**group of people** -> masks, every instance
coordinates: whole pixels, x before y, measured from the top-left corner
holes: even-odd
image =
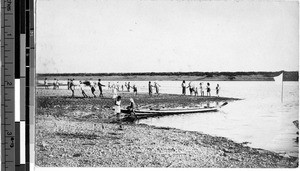
[[[149,96],[152,96],[153,92],[152,88],[154,87],[157,95],[159,95],[159,87],[162,87],[156,82],[155,81],[153,86],[151,83],[151,81],[149,81],[148,86],[148,90]]]
[[[88,81],[79,81],[79,85],[75,85],[74,83],[74,79],[68,79],[67,83],[67,87],[69,91],[70,89],[72,93],[71,97],[74,97],[75,89],[76,86],[79,86],[82,94],[84,98],[85,97],[90,97],[86,94],[85,89],[86,91],[85,87],[89,87],[90,88],[92,93],[94,97],[97,97],[95,93],[97,86],[98,86],[100,93],[99,92],[99,97],[103,97],[103,92],[102,87],[105,86],[105,85],[101,83],[101,79],[98,79],[98,82],[96,83]]]
[[[58,79],[54,78],[54,79],[53,83],[52,81],[53,89],[59,89],[59,87],[60,83],[59,83]],[[45,78],[44,81],[44,85],[45,89],[49,89],[49,84],[47,78]]]
[[[102,87],[106,86],[105,85],[101,83],[101,79],[98,79],[97,83],[89,81],[79,81],[79,85],[74,85],[74,79],[69,79],[67,80],[67,84],[68,90],[72,90],[72,96],[70,97],[74,97],[74,93],[75,89],[76,86],[79,86],[83,97],[88,97],[88,96],[85,91],[87,91],[85,87],[89,87],[94,97],[97,97],[95,93],[97,86],[100,92],[99,97],[103,97],[103,91]],[[190,95],[199,96],[205,96],[205,92],[206,92],[206,96],[211,96],[211,90],[210,83],[207,83],[206,86],[201,83],[199,84],[199,88],[191,81],[187,84],[184,79],[181,85],[182,89],[182,95],[186,95],[187,88],[189,90],[190,94]],[[112,96],[114,99],[117,98],[119,90],[120,91],[124,91],[124,87],[126,92],[130,92],[130,89],[133,89],[133,95],[137,95],[138,89],[136,85],[131,86],[131,82],[126,82],[120,86],[118,81],[116,84],[108,82],[108,89],[112,89]],[[150,97],[154,94],[153,91],[153,87],[155,90],[155,94],[159,95],[160,93],[160,89],[161,85],[160,85],[156,82],[155,81],[153,85],[150,80],[148,83],[148,93]],[[59,83],[58,79],[54,79],[53,84],[53,89],[59,89],[59,87],[60,83]],[[216,96],[219,96],[220,87],[218,83],[215,89],[216,93]],[[45,77],[44,82],[45,89],[49,89],[49,86],[47,78],[46,79]]]
[[[186,89],[189,89],[190,93],[190,95],[193,95],[198,96],[198,87],[196,86],[190,81],[188,85],[187,86],[184,79],[181,85],[182,87],[182,95],[186,95]],[[210,83],[207,83],[206,88],[204,87],[203,86],[201,82],[199,85],[200,96],[205,96],[205,88],[206,90],[206,96],[211,96],[211,92]],[[218,83],[215,90],[216,90],[216,96],[220,97],[219,96],[219,93],[220,87]]]
[[[128,83],[126,82],[125,81],[124,85],[123,84],[120,86],[118,81],[116,84],[108,82],[108,89],[111,89],[112,90],[113,98],[116,98],[117,96],[117,92],[120,92],[121,90],[124,91],[124,86],[127,89],[125,91],[130,92],[130,89],[133,89],[133,95],[137,95],[137,86],[135,84],[132,86],[131,86],[129,81]]]

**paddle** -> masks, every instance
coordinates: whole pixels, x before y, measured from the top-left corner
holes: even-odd
[[[228,102],[226,102],[224,103],[219,107],[222,107],[228,104]]]

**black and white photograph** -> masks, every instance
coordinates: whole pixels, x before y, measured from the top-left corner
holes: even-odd
[[[39,168],[81,167],[98,168],[298,168],[299,144],[299,2],[280,0],[261,1],[253,0],[65,0],[36,0],[35,5],[35,45],[36,55],[35,102],[35,165]]]

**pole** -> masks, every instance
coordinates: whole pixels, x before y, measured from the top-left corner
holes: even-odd
[[[284,71],[282,74],[282,86],[281,97],[281,101],[283,104],[283,81]]]

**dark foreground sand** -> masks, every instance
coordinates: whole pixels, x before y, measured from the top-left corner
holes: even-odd
[[[104,93],[105,98],[70,98],[70,92],[63,90],[51,90],[37,89],[36,140],[36,165],[40,166],[97,167],[222,167],[248,167],[270,168],[281,167],[298,167],[298,158],[292,157],[283,157],[276,153],[260,149],[250,148],[243,144],[236,143],[226,138],[220,137],[216,137],[201,133],[170,128],[149,126],[145,125],[130,123],[124,123],[124,130],[117,130],[118,126],[114,123],[115,119],[112,108],[113,102],[108,91]],[[239,99],[219,97],[194,97],[174,95],[162,95],[150,97],[146,94],[142,94],[134,97],[139,106],[158,107],[170,107],[199,105],[200,103],[205,104],[210,101],[228,102]],[[131,93],[121,93],[123,106],[129,105],[129,97],[133,97]],[[76,96],[80,96],[80,92],[76,92]]]

